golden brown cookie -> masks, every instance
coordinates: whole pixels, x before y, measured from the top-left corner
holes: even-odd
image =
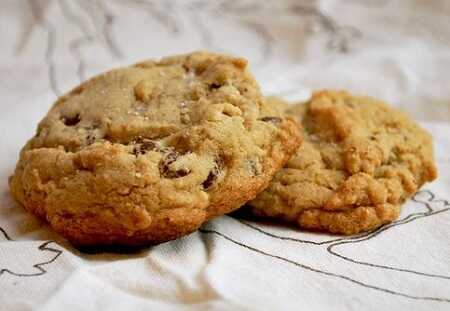
[[[159,61],[148,61],[126,68],[117,69],[97,76],[79,86],[57,101],[39,125],[36,134],[24,147],[10,184],[12,194],[28,210],[46,219],[55,230],[77,245],[141,245],[158,243],[176,238],[194,231],[203,223],[211,218],[234,210],[266,187],[277,170],[282,167],[298,146],[300,140],[296,122],[266,104],[255,81],[247,70],[247,60],[203,52],[191,54],[166,58]]]
[[[316,92],[307,103],[291,106],[285,105],[287,113],[296,117],[303,126],[304,141],[295,154],[282,170],[278,172],[269,187],[248,204],[256,215],[279,218],[296,223],[303,228],[345,234],[352,234],[376,228],[397,218],[402,204],[426,182],[434,180],[438,175],[433,159],[432,139],[427,132],[401,112],[377,100],[365,97],[353,96],[345,92],[333,91]],[[273,105],[278,106],[283,105],[282,100],[272,99]]]

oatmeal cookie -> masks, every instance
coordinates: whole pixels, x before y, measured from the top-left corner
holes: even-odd
[[[59,98],[39,125],[36,133],[23,148],[14,174],[10,179],[10,188],[13,195],[26,209],[47,220],[54,229],[76,245],[142,245],[160,243],[188,234],[213,217],[232,211],[254,197],[267,186],[277,170],[282,167],[298,146],[300,141],[297,124],[293,119],[286,118],[277,110],[266,104],[254,79],[248,71],[246,59],[203,52],[165,58],[159,61],[146,61],[130,67],[117,69],[98,75]]]
[[[308,102],[290,106],[277,99],[270,99],[274,106],[284,105],[287,113],[296,117],[303,127],[304,142],[282,170],[278,172],[269,187],[248,204],[256,215],[283,219],[297,224],[303,228],[342,234],[352,234],[376,228],[397,218],[402,204],[426,182],[432,181],[438,176],[433,158],[432,138],[427,132],[401,112],[377,100],[365,97],[360,97],[337,91],[322,91],[314,94]]]

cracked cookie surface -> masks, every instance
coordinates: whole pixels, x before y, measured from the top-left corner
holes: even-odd
[[[342,234],[352,234],[373,229],[396,219],[400,212],[401,204],[410,197],[426,182],[432,181],[438,176],[433,158],[432,136],[401,112],[371,98],[353,96],[345,92],[335,91],[321,91],[314,94],[308,102],[290,106],[281,100],[275,98],[269,99],[273,106],[284,106],[288,114],[295,116],[301,124],[304,141],[295,154],[275,176],[269,187],[248,204],[255,215],[283,219],[295,223],[303,228]]]
[[[283,166],[300,142],[297,123],[266,103],[255,81],[248,71],[245,59],[203,52],[196,53],[143,62],[130,67],[113,70],[97,76],[80,85],[63,97],[59,98],[39,125],[36,134],[23,148],[14,174],[10,179],[10,188],[13,195],[26,209],[46,219],[54,229],[76,245],[142,245],[160,243],[192,232],[208,219],[234,210],[266,187],[276,171]]]

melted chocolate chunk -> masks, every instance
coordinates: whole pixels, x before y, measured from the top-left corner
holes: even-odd
[[[161,160],[159,164],[160,175],[166,178],[176,178],[183,177],[189,174],[190,170],[186,168],[182,168],[174,171],[170,169],[169,165],[174,162],[179,158],[180,154],[176,152],[172,151],[166,155],[164,159]]]
[[[184,168],[174,171],[172,171],[167,169],[163,174],[164,177],[167,178],[176,178],[183,177],[189,174],[191,170]]]
[[[141,149],[146,151],[149,150],[157,148],[156,147],[156,145],[153,141],[149,140],[144,140],[142,144],[141,145]]]
[[[209,89],[211,90],[215,89],[219,89],[222,85],[218,83],[212,83],[209,85]]]
[[[137,156],[140,154],[145,154],[147,151],[152,150],[158,149],[154,141],[152,141],[152,140],[139,137],[139,138],[136,139],[135,144],[136,144],[133,149],[132,153],[136,156]]]
[[[266,122],[272,123],[274,124],[278,124],[282,122],[282,119],[279,117],[264,117],[260,119],[261,121]]]
[[[86,141],[87,145],[90,145],[94,143],[96,139],[96,136],[92,133],[88,133],[86,137]]]
[[[214,171],[213,169],[212,171],[210,171],[206,179],[202,184],[202,185],[204,189],[208,189],[214,182],[217,178],[217,176]]]
[[[206,189],[210,188],[217,179],[223,166],[223,161],[220,159],[215,161],[215,165],[211,171],[209,173],[207,177],[203,182],[202,185],[204,189]]]
[[[168,165],[169,165],[177,160],[179,156],[179,153],[174,151],[170,151],[166,156],[164,160],[165,164]]]
[[[62,120],[66,126],[73,126],[77,124],[81,121],[80,116],[81,115],[77,114],[73,117],[62,117]]]

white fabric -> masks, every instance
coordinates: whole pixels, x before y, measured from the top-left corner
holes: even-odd
[[[450,204],[450,175],[450,90],[448,86],[450,67],[450,2],[445,0],[425,1],[368,0],[364,1],[181,1],[23,1],[8,0],[0,2],[0,270],[0,310],[365,310],[450,310]],[[292,100],[306,98],[313,88],[341,88],[383,99],[407,111],[433,133],[440,177],[406,204],[400,220],[373,233],[347,238],[298,231],[293,228],[246,221],[227,216],[211,221],[203,229],[181,239],[143,250],[136,254],[84,254],[79,252],[12,201],[8,192],[7,179],[12,173],[20,149],[57,96],[67,91],[82,80],[104,70],[150,58],[206,48],[248,57],[265,94],[282,96]]]

